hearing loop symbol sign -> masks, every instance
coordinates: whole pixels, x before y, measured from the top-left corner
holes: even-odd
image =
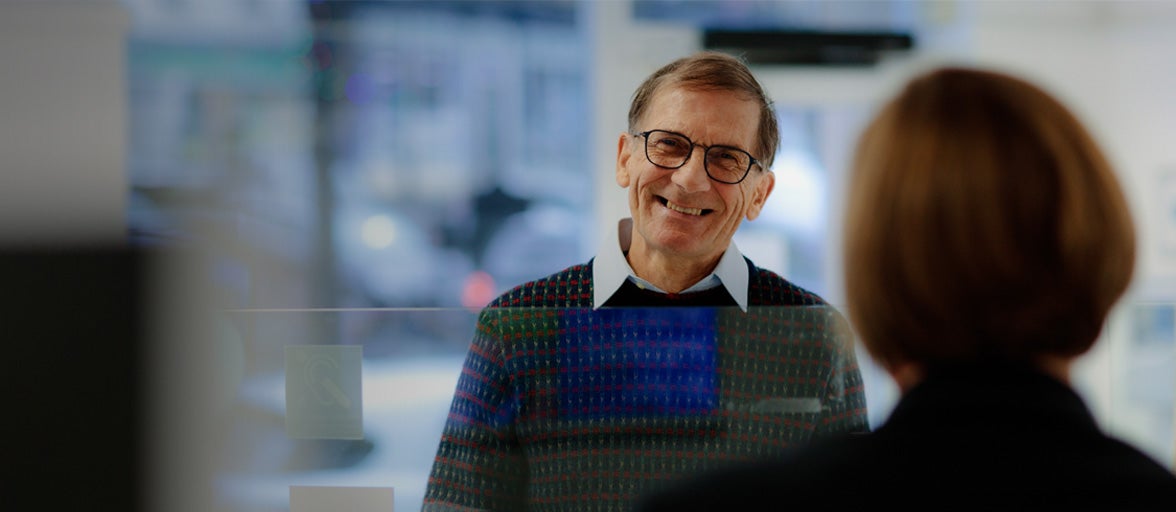
[[[286,375],[286,429],[288,437],[297,438],[341,439],[362,439],[362,347],[351,345],[292,345],[285,348]]]
[[[352,402],[341,388],[339,380],[340,374],[340,364],[339,359],[319,354],[306,357],[305,366],[305,379],[303,384],[319,405],[326,407],[341,407],[346,410],[351,407]]]

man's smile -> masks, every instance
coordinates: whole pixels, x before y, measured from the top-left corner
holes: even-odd
[[[683,206],[670,202],[665,197],[656,196],[658,201],[669,209],[681,213],[689,215],[700,216],[711,213],[714,210],[708,209],[692,208]]]

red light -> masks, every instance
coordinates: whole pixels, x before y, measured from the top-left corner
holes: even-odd
[[[479,310],[494,299],[495,289],[494,279],[487,273],[483,271],[474,271],[467,278],[463,287],[461,295],[461,302],[463,306],[472,310]]]

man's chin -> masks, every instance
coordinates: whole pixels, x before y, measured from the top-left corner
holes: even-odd
[[[709,257],[709,247],[704,246],[701,241],[706,239],[697,234],[679,233],[668,236],[664,234],[658,237],[656,243],[650,245],[657,250],[668,256],[685,259],[705,259]]]

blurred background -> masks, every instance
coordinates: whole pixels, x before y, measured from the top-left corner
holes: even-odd
[[[1084,360],[1079,385],[1104,424],[1171,467],[1176,466],[1176,145],[1175,1],[775,0],[461,0],[403,1],[252,0],[11,0],[0,3],[0,113],[0,155],[0,246],[115,243],[176,255],[153,267],[147,366],[156,423],[148,458],[157,470],[147,481],[159,510],[287,511],[290,485],[395,486],[397,510],[417,510],[477,309],[509,287],[589,259],[608,225],[627,213],[627,200],[613,178],[617,136],[624,130],[630,95],[648,72],[695,49],[714,48],[746,56],[777,104],[782,138],[774,169],[778,183],[762,217],[742,227],[735,241],[753,260],[838,304],[842,303],[839,230],[846,163],[858,131],[875,107],[912,73],[945,62],[993,66],[1033,79],[1067,102],[1098,136],[1121,175],[1139,224],[1140,250],[1135,285],[1115,313],[1099,348]],[[310,344],[363,346],[363,439],[291,439],[285,432],[284,348]],[[889,380],[861,353],[873,425],[884,420],[895,397]]]

